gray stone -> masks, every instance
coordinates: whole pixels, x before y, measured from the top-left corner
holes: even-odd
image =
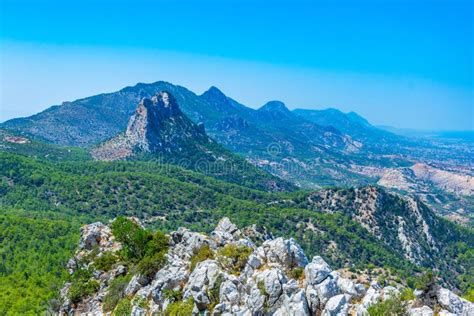
[[[349,308],[350,296],[348,295],[340,294],[333,297],[332,297],[328,300],[322,313],[323,316],[339,316],[348,315]]]
[[[423,307],[415,308],[411,308],[408,313],[409,315],[410,316],[433,316],[434,314],[433,310],[430,307],[426,306],[421,306]]]
[[[294,239],[284,239],[280,237],[280,238],[265,241],[262,245],[257,251],[259,255],[269,266],[273,266],[278,267],[285,270],[289,270],[297,267],[301,267],[305,266],[308,262],[307,258],[302,249],[295,241]]]
[[[458,296],[449,290],[444,288],[440,288],[437,292],[437,298],[439,303],[443,308],[452,313],[459,315],[465,316],[469,316],[474,315],[474,304]]]
[[[307,284],[312,285],[316,285],[320,283],[330,274],[331,270],[328,264],[319,256],[315,256],[311,262],[305,267],[305,275]]]

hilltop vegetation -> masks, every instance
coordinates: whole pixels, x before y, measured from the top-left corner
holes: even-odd
[[[80,224],[74,218],[56,213],[44,212],[36,212],[8,209],[1,209],[0,222],[0,315],[36,315],[48,309],[58,308],[59,290],[68,276],[65,266],[72,254],[77,244]]]
[[[243,226],[257,223],[280,235],[295,237],[310,255],[317,253],[325,256],[330,263],[337,267],[363,268],[369,264],[394,269],[408,276],[420,270],[415,265],[400,257],[398,246],[394,242],[397,232],[391,227],[384,232],[386,238],[382,239],[369,231],[352,218],[351,208],[342,206],[329,212],[317,207],[312,209],[307,203],[309,193],[268,193],[228,183],[171,165],[163,165],[156,162],[48,162],[11,154],[0,153],[0,162],[4,167],[0,189],[1,194],[0,201],[3,207],[21,208],[38,211],[49,210],[72,215],[81,215],[83,221],[106,220],[122,215],[142,218],[147,225],[167,231],[182,226],[208,232],[220,217],[227,216],[238,224]],[[453,279],[452,265],[463,263],[459,259],[461,253],[469,257],[469,251],[474,243],[472,231],[436,219],[432,234],[443,243],[443,253],[449,250],[452,258],[440,258],[450,264],[436,264],[441,270],[439,275]],[[373,211],[401,214],[406,211],[402,200],[392,205],[392,209],[383,208]],[[335,190],[351,202],[351,190]],[[465,274],[465,270],[461,265],[454,275]],[[443,238],[443,230],[450,231],[449,237]]]

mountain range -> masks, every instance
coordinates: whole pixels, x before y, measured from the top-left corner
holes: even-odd
[[[474,295],[472,262],[473,234],[471,149],[462,143],[413,139],[378,129],[359,115],[335,110],[290,110],[281,101],[269,101],[257,110],[244,106],[213,87],[201,95],[165,82],[128,87],[117,92],[95,96],[52,107],[34,116],[7,121],[0,126],[0,255],[0,314],[42,313],[48,309],[51,313],[100,310],[129,315],[122,305],[185,304],[181,297],[184,283],[160,293],[154,280],[149,286],[140,283],[144,276],[150,282],[165,263],[180,265],[181,261],[161,251],[169,245],[180,245],[177,231],[187,231],[182,226],[211,234],[211,239],[202,234],[190,235],[190,240],[215,240],[215,223],[225,216],[245,229],[241,233],[256,238],[255,251],[272,235],[284,235],[290,249],[303,249],[309,256],[318,255],[342,274],[360,279],[368,285],[368,278],[382,285],[409,292],[409,304],[423,303],[431,307],[459,311],[455,304],[446,304],[445,295],[472,306],[452,292],[434,297],[435,283],[467,296]],[[227,249],[239,245],[250,245],[248,240],[235,239],[227,245],[182,252],[185,264],[182,271],[188,275],[198,262],[215,255],[226,274],[240,274],[243,262],[237,270],[233,268],[251,248]],[[111,222],[124,224],[116,236],[125,248],[102,251],[100,237],[108,227],[95,221]],[[237,289],[236,294],[251,298],[265,297],[263,286],[259,295],[251,287]],[[332,304],[316,303],[316,296],[308,292],[304,299],[319,311],[328,310]],[[225,238],[238,231],[228,219],[219,222]],[[308,263],[302,263],[282,273],[292,279]],[[266,265],[279,256],[262,256],[266,273],[275,268]],[[66,265],[73,253],[82,224],[80,250]],[[271,310],[292,310],[292,304],[277,303]],[[414,298],[413,288],[423,289],[425,298]],[[126,287],[136,288],[138,295],[125,297]],[[193,307],[200,310],[216,308],[213,304],[198,304]],[[150,296],[152,292],[174,297],[163,300]],[[141,225],[170,234],[145,232]],[[245,300],[238,302],[243,309],[254,306]],[[204,290],[195,300],[210,294]],[[85,257],[82,246],[90,244]],[[384,294],[371,285],[373,293]],[[256,310],[270,311],[263,305]],[[126,251],[138,251],[133,257]],[[219,261],[228,255],[231,261]]]
[[[472,190],[473,173],[470,165],[474,154],[471,147],[458,142],[413,138],[397,135],[376,127],[355,112],[345,113],[335,109],[317,110],[298,109],[291,111],[281,101],[270,101],[258,109],[252,109],[227,96],[216,87],[212,87],[199,96],[184,87],[165,82],[160,81],[150,84],[141,83],[113,92],[85,98],[55,106],[30,117],[13,119],[0,124],[1,128],[13,134],[62,146],[76,146],[90,149],[98,155],[105,141],[115,137],[114,141],[120,143],[126,133],[132,115],[137,116],[136,107],[144,98],[149,99],[166,90],[175,100],[185,118],[180,119],[198,127],[192,129],[195,136],[200,135],[200,128],[213,141],[204,140],[207,136],[201,136],[205,143],[222,153],[221,146],[241,156],[254,165],[301,188],[313,189],[328,186],[357,186],[377,183],[392,189],[417,195],[442,214],[453,216],[469,222],[473,217],[468,210],[473,208],[473,201],[463,193]],[[403,178],[403,185],[394,185],[384,180],[418,163],[422,163],[445,172],[444,186],[440,186],[426,177]],[[458,191],[457,187],[466,185],[457,182],[463,177],[468,177],[466,190]],[[407,181],[415,183],[410,186]]]

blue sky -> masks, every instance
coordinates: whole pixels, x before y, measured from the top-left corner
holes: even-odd
[[[164,80],[183,85],[200,94],[211,85],[216,85],[230,96],[252,107],[259,107],[269,99],[280,99],[290,107],[316,108],[335,107],[345,111],[356,111],[375,124],[422,129],[474,129],[473,18],[473,1],[443,0],[281,1],[244,1],[220,0],[182,1],[178,0],[130,1],[48,1],[0,0],[0,72],[0,120],[33,114],[51,105],[102,92],[114,91],[137,82]]]

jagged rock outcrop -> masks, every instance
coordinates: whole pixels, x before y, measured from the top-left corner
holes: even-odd
[[[143,98],[140,102],[135,112],[130,118],[125,132],[98,146],[91,151],[92,156],[98,160],[120,160],[134,155],[150,153],[154,154],[158,153],[163,155],[178,154],[184,155],[194,153],[195,151],[210,152],[207,147],[209,143],[213,142],[206,134],[203,127],[195,124],[182,113],[174,97],[169,92],[161,91],[151,98]]]
[[[289,315],[366,315],[369,307],[381,301],[398,297],[402,284],[383,287],[373,280],[367,280],[371,284],[355,283],[352,279],[344,278],[340,272],[332,270],[322,257],[316,256],[309,262],[301,247],[292,239],[276,238],[263,241],[259,238],[253,241],[255,227],[241,230],[227,218],[223,218],[209,236],[182,228],[168,234],[169,249],[166,255],[166,263],[150,279],[134,272],[134,267],[116,263],[107,271],[99,271],[93,261],[87,262],[92,252],[99,250],[99,256],[118,251],[121,245],[115,241],[108,226],[98,223],[87,225],[81,230],[81,239],[78,252],[73,260],[94,269],[90,280],[98,284],[96,291],[88,294],[78,302],[73,303],[69,300],[71,284],[67,283],[61,292],[63,302],[60,315],[98,315],[111,314],[103,308],[109,291],[118,291],[110,285],[119,277],[129,276],[120,295],[130,304],[129,315],[161,315],[177,304],[193,304],[178,307],[194,315]],[[424,316],[433,315],[433,310],[441,310],[440,315],[473,315],[474,305],[446,289],[437,287],[432,283],[436,299],[428,304],[420,299],[404,303],[409,315]],[[223,256],[230,256],[223,249],[235,249],[233,255],[244,263],[236,270],[223,263]],[[213,254],[196,263],[196,255],[205,247]],[[72,273],[78,266],[71,266]],[[416,293],[420,298],[424,293]],[[195,262],[192,268],[191,261]]]

